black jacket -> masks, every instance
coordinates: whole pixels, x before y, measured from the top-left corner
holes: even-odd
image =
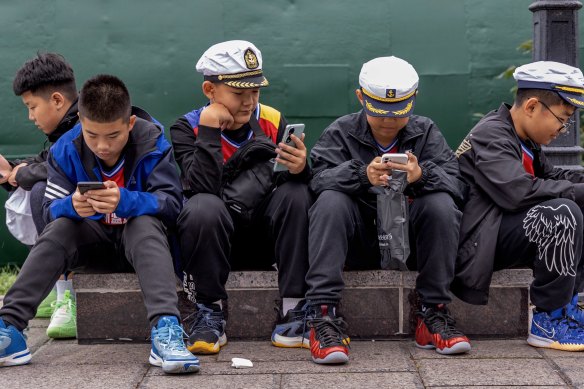
[[[181,117],[170,127],[170,131],[175,157],[180,168],[184,194],[187,198],[198,193],[207,193],[219,195],[221,188],[225,156],[222,149],[221,129],[198,125],[198,136],[196,136],[193,127],[187,118],[188,114]],[[311,175],[310,167],[307,162],[305,169],[295,176],[287,171],[274,174],[275,185],[280,185],[289,180],[296,180],[308,183]],[[277,132],[276,143],[280,142],[287,123],[283,115],[279,115],[279,123],[273,123]],[[255,126],[259,125],[254,112],[248,124]],[[270,110],[277,112],[273,108],[262,105],[262,111]],[[197,121],[201,109],[194,111],[197,115]]]
[[[16,175],[16,180],[19,186],[28,191],[30,191],[36,182],[47,180],[47,167],[48,147],[46,147],[48,141],[52,146],[61,136],[70,130],[78,123],[77,106],[77,100],[75,100],[62,119],[55,130],[51,134],[47,135],[47,140],[45,143],[45,147],[39,154],[35,156],[22,159],[11,160],[10,163],[13,167],[22,163],[27,163],[27,166],[20,167]],[[7,183],[2,185],[9,191],[15,188]]]
[[[360,197],[370,203],[374,202],[375,198],[368,194],[372,186],[367,177],[366,168],[373,159],[380,155],[364,112],[360,111],[337,119],[323,133],[311,151],[312,168],[314,176],[309,187],[317,194],[327,190],[336,190],[353,196]],[[447,192],[459,205],[464,201],[465,186],[461,180],[457,160],[437,126],[428,118],[412,114],[406,127],[398,133],[398,151],[402,153],[409,150],[417,156],[422,172],[422,177],[416,182],[409,185],[406,189],[406,195],[414,197],[433,192]]]
[[[544,201],[555,198],[569,198],[584,207],[584,172],[556,168],[548,161],[540,147],[529,140],[525,142],[534,152],[534,168],[535,178],[526,172],[522,163],[522,152],[520,140],[514,128],[508,105],[502,104],[500,108],[487,114],[470,132],[457,149],[462,177],[470,188],[468,201],[465,206],[461,226],[460,244],[456,268],[456,276],[451,289],[460,299],[473,304],[486,304],[493,268],[498,232],[503,212],[515,212],[527,209]]]

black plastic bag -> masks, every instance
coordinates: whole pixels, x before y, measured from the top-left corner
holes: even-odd
[[[383,188],[383,193],[377,194],[377,221],[376,221],[381,259],[381,268],[395,270],[407,270],[406,261],[410,253],[409,236],[408,232],[409,220],[407,197],[402,193],[407,185],[407,176],[405,172],[393,170],[391,179],[388,182],[388,186]]]

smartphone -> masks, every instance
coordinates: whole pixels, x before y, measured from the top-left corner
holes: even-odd
[[[385,153],[387,154],[383,154],[381,159],[382,163],[391,162],[389,161],[402,164],[406,164],[408,160],[408,155],[404,153],[405,154],[399,153]]]
[[[106,188],[103,182],[95,181],[87,181],[83,182],[78,182],[77,185],[78,188],[80,193],[83,194],[90,190],[93,190],[106,189]]]
[[[305,128],[305,124],[290,124],[286,126],[286,127],[281,141],[287,145],[296,148],[295,142],[291,139],[291,135],[294,135],[301,139],[303,133]],[[274,165],[274,172],[286,171],[289,169],[284,165],[280,164],[276,162]]]

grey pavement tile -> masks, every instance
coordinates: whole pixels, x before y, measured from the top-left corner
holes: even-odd
[[[107,366],[108,367],[85,366],[65,367],[57,369],[53,366],[44,366],[36,364],[33,358],[33,363],[25,366],[2,368],[0,375],[0,388],[46,388],[73,389],[82,388],[86,389],[113,388],[135,388],[142,379],[148,367],[135,365]]]
[[[311,359],[309,349],[285,348],[275,347],[268,341],[247,342],[241,341],[228,343],[228,345],[221,349],[217,360],[221,362],[230,362],[232,357],[237,357],[249,359],[253,361],[306,361]],[[409,356],[408,352],[404,350],[404,345],[411,342],[399,341],[352,341],[349,353],[351,360],[361,360],[365,359],[373,361],[388,360],[402,364],[407,363]]]
[[[78,345],[75,340],[67,341],[54,341],[41,348],[33,357],[33,361],[38,365],[113,365],[125,364],[142,365],[148,365],[148,361],[150,345],[144,344],[123,344],[101,345]]]
[[[570,388],[566,385],[558,386],[537,386],[539,385],[532,386],[528,385],[512,386],[504,385],[506,386],[472,386],[472,389],[515,389],[513,388],[522,389],[549,389]],[[455,387],[449,386],[432,386],[432,389],[452,389]]]
[[[584,388],[584,377],[583,360],[580,358],[554,358],[554,361],[558,366],[561,370],[562,373],[570,379],[572,385],[580,388]]]
[[[39,348],[51,340],[46,335],[46,328],[28,327],[30,328],[24,332],[27,337],[27,343],[28,347],[33,355]]]
[[[503,386],[516,385],[546,385],[550,386],[566,384],[559,375],[545,360],[532,358],[534,359],[515,358],[498,360],[492,359],[426,359],[417,361],[418,369],[423,381],[426,386],[465,386],[482,385],[486,386],[497,385]]]
[[[319,365],[314,363],[308,358],[304,361],[276,361],[272,362],[264,361],[252,361],[254,365],[253,368],[237,369],[231,367],[231,362],[223,362],[209,363],[201,362],[201,375],[244,375],[267,374],[284,374],[294,372],[302,372],[303,374],[322,373],[329,373],[370,372],[410,372],[415,371],[413,365],[404,361],[384,360],[372,361],[374,360],[359,360],[351,359],[349,363],[344,365]],[[147,375],[161,375],[163,372],[156,370],[150,370]]]
[[[438,353],[434,350],[427,350],[416,347],[413,341],[408,343],[408,349],[414,359],[457,359],[480,358],[489,359],[512,358],[543,358],[536,348],[528,345],[524,339],[504,340],[486,340],[474,341],[471,339],[471,350],[468,354],[452,355],[443,355]]]
[[[584,352],[570,352],[558,350],[543,348],[539,348],[538,350],[545,356],[554,360],[558,358],[563,358],[578,359],[583,360],[584,358]]]
[[[416,373],[403,373],[348,373],[326,374],[289,374],[283,375],[281,389],[311,389],[318,388],[353,389],[357,388],[362,389],[399,388],[424,388]]]
[[[42,319],[34,319],[29,322],[29,328],[43,328],[46,330],[50,322],[50,319],[48,318],[44,318]]]
[[[165,375],[147,376],[138,388],[143,389],[151,388],[160,389],[187,389],[202,388],[225,389],[254,388],[255,389],[280,389],[281,375],[259,375],[223,376],[219,378],[214,376],[195,374],[188,374],[190,375],[172,376]]]

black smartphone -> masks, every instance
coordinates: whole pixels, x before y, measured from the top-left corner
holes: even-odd
[[[93,190],[106,189],[106,188],[103,182],[95,181],[86,181],[82,182],[78,182],[77,186],[79,190],[80,193],[83,194],[90,190]]]

